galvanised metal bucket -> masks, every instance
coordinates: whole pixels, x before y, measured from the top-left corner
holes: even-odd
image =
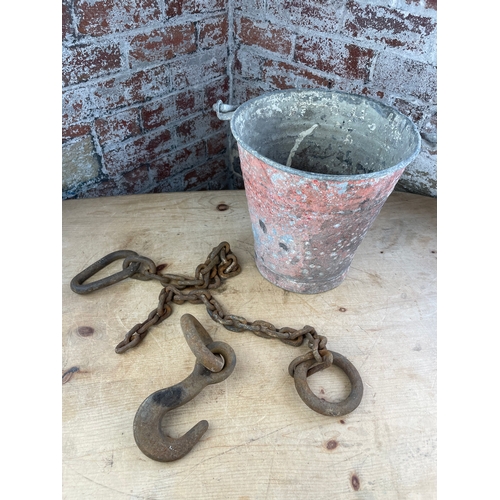
[[[421,137],[412,121],[396,110],[368,97],[327,90],[285,90],[264,94],[237,107],[231,118],[231,130],[237,141],[254,238],[256,264],[261,274],[272,283],[286,290],[302,293],[319,293],[338,287],[345,278],[357,249],[407,165],[411,163],[420,151]]]

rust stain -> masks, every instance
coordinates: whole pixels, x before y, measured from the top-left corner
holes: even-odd
[[[156,270],[158,271],[156,272],[159,272],[166,268],[169,264],[167,263],[162,264],[158,265]]]
[[[221,211],[225,211],[229,209],[229,205],[228,205],[224,203],[219,203],[217,206],[217,210]]]
[[[284,90],[271,93],[250,105],[241,106],[235,113],[231,122],[231,129],[237,141],[253,234],[257,268],[266,279],[277,286],[296,293],[320,293],[339,286],[346,276],[355,252],[408,164],[418,153],[421,138],[413,125],[393,108],[384,108],[384,112],[392,119],[385,118],[379,109],[381,103],[372,106],[371,101],[360,96],[348,99],[342,94],[305,90],[296,92]],[[367,126],[366,137],[367,145],[380,130],[386,130],[384,137],[394,131],[394,140],[375,158],[365,156],[363,147],[351,138],[351,132],[361,126]],[[350,70],[364,75],[366,68],[364,50],[352,45],[347,63]],[[279,125],[279,130],[301,130],[294,145],[287,139],[277,140],[271,149],[266,143],[267,136]],[[309,96],[314,96],[314,106],[307,105],[307,119],[293,112],[298,102],[308,103]],[[350,111],[356,107],[363,109],[369,119],[355,119]],[[264,109],[280,109],[279,113],[267,115],[264,122],[257,111]],[[398,127],[404,127],[407,147],[399,146],[405,141],[397,139],[401,133]],[[330,139],[333,129],[339,138],[335,143]],[[293,118],[283,124],[288,111]],[[314,132],[306,134],[315,126]],[[381,280],[376,274],[373,279]]]
[[[305,293],[316,293],[336,287],[344,280],[350,266],[354,253],[401,173],[402,169],[384,179],[384,187],[371,185],[370,181],[353,180],[348,191],[348,183],[314,180],[286,174],[265,164],[240,147],[240,157],[245,173],[245,182],[252,226],[258,230],[254,232],[257,266],[262,275],[274,284],[289,291]],[[325,228],[320,221],[333,212]],[[362,212],[359,207],[361,202],[365,202]],[[370,207],[366,206],[366,199],[370,200]]]

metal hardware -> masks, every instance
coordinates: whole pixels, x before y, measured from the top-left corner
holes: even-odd
[[[180,319],[181,327],[187,342],[190,348],[195,355],[199,362],[212,372],[218,372],[222,370],[224,366],[224,361],[218,356],[214,355],[207,346],[207,345],[213,341],[208,333],[194,316],[185,313]]]
[[[287,89],[264,93],[240,105],[231,117],[230,128],[238,147],[240,167],[244,178],[245,192],[254,239],[255,264],[262,276],[278,287],[293,292],[313,294],[327,291],[340,285],[346,277],[356,251],[406,167],[417,157],[421,146],[420,134],[410,119],[399,111],[370,97],[325,89]]]
[[[158,305],[143,323],[135,325],[115,348],[115,352],[122,354],[142,341],[151,327],[161,322],[172,314],[172,304],[204,304],[209,315],[214,321],[228,330],[236,332],[248,331],[266,339],[274,338],[297,348],[306,341],[310,351],[290,362],[289,370],[301,399],[313,410],[324,415],[339,416],[353,411],[360,403],[363,393],[363,385],[358,371],[344,356],[326,349],[327,337],[318,334],[309,324],[298,330],[288,327],[278,328],[268,322],[259,320],[251,322],[240,316],[225,314],[223,308],[212,295],[211,290],[220,287],[222,280],[239,274],[241,269],[236,257],[231,251],[229,243],[222,242],[210,252],[204,264],[198,265],[193,278],[171,274],[161,275],[153,261],[132,251],[120,251],[107,255],[77,275],[71,282],[71,289],[77,293],[88,293],[121,280],[128,276],[136,279],[157,280],[163,287],[159,295]],[[224,380],[232,373],[236,359],[234,352],[226,343],[214,342],[196,318],[186,313],[181,319],[181,326],[186,340],[197,359],[193,373],[179,384],[153,393],[140,406],[134,422],[134,436],[139,447],[148,457],[161,461],[171,461],[182,457],[196,444],[208,427],[205,421],[200,422],[182,438],[174,439],[164,434],[161,428],[161,421],[167,412],[190,401],[206,386]],[[352,387],[350,395],[342,403],[330,403],[316,397],[307,384],[307,377],[332,365],[338,365],[348,376]],[[86,285],[82,283],[116,259],[125,258],[122,272]]]
[[[106,267],[113,262],[120,259],[125,259],[138,256],[137,252],[126,250],[121,250],[110,253],[88,267],[73,278],[70,284],[71,289],[76,293],[81,294],[86,294],[111,285],[130,277],[139,271],[140,267],[140,262],[130,262],[126,267],[125,264],[122,271],[102,279],[84,285],[83,283],[98,272]]]
[[[340,416],[350,413],[358,407],[361,401],[363,394],[363,385],[359,373],[352,363],[346,358],[340,354],[332,351],[328,351],[331,362],[329,366],[335,365],[342,369],[349,379],[351,384],[351,389],[350,393],[346,399],[337,403],[327,401],[316,396],[309,387],[307,381],[307,377],[328,367],[326,363],[319,363],[310,353],[295,360],[289,365],[289,373],[294,379],[296,389],[300,397],[308,407],[321,414],[329,416]]]
[[[194,345],[207,351],[215,358],[221,361],[222,366],[215,371],[211,371],[212,359],[205,366],[206,353],[204,352],[199,356],[196,348],[194,349],[197,359],[193,372],[181,382],[171,387],[157,391],[146,398],[137,411],[133,426],[134,438],[138,447],[145,455],[154,460],[162,462],[168,462],[178,460],[187,454],[196,444],[207,430],[209,425],[206,420],[200,421],[184,435],[179,438],[173,438],[164,433],[161,426],[165,416],[168,412],[185,404],[191,400],[209,385],[220,383],[230,376],[234,369],[236,362],[236,356],[233,349],[227,344],[223,342],[214,342],[208,333],[192,315],[184,315],[181,319],[181,326],[186,338],[190,338],[190,347]]]
[[[240,106],[225,104],[222,100],[218,100],[213,106],[213,110],[216,111],[217,117],[221,120],[230,120],[236,110]]]

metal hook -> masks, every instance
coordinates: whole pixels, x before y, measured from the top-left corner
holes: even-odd
[[[192,373],[181,382],[169,388],[158,390],[146,398],[137,411],[134,421],[133,428],[135,441],[140,450],[151,459],[162,462],[168,462],[178,460],[187,454],[201,438],[208,428],[208,422],[204,420],[200,421],[184,435],[179,438],[173,438],[165,434],[162,429],[162,422],[166,413],[187,403],[202,391],[206,386],[222,382],[233,372],[236,362],[236,356],[233,349],[227,344],[223,342],[210,342],[211,338],[205,330],[203,335],[206,347],[213,355],[220,354],[225,362],[219,372],[212,372],[197,360]],[[203,327],[191,316],[196,322],[196,326]]]
[[[294,378],[295,386],[299,395],[306,405],[318,413],[329,416],[339,416],[347,414],[356,409],[360,403],[363,395],[363,384],[359,373],[352,363],[346,358],[340,354],[332,351],[328,351],[328,357],[332,357],[332,364],[319,363],[314,359],[307,359],[308,355],[298,358],[291,363],[289,367],[289,372]],[[307,381],[307,377],[331,365],[335,365],[342,369],[349,379],[351,384],[351,391],[346,399],[338,403],[329,402],[316,396],[309,387]]]
[[[234,114],[234,113],[239,106],[237,105],[233,105],[225,104],[222,100],[218,100],[212,107],[215,112],[216,112],[217,116],[220,120],[230,120]]]

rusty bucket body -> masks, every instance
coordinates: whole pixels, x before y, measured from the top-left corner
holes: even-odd
[[[357,249],[407,165],[411,163],[420,151],[420,136],[414,124],[397,110],[367,97],[328,90],[286,90],[267,93],[248,101],[237,108],[231,118],[231,130],[237,141],[254,239],[256,264],[261,274],[269,281],[285,290],[301,293],[319,293],[338,287],[345,278]]]

